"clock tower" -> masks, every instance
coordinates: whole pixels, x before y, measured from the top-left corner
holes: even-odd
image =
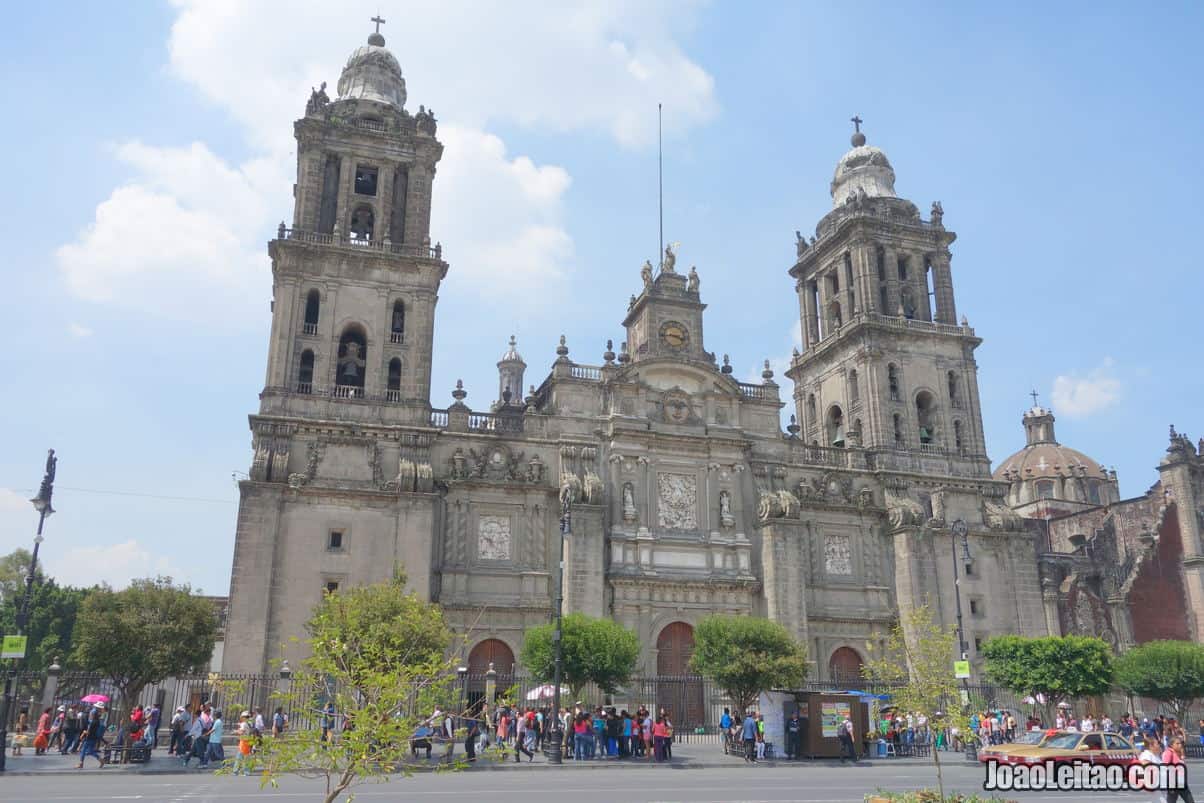
[[[651,262],[646,262],[642,271],[644,286],[639,296],[633,296],[623,323],[627,331],[627,342],[624,351],[633,362],[659,357],[678,357],[712,361],[714,357],[703,350],[702,313],[706,305],[700,302],[698,274],[693,267],[684,275],[675,270],[676,256],[669,245],[659,274],[654,277]]]

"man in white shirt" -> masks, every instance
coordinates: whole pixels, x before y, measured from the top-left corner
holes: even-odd
[[[1102,719],[1100,723],[1100,729],[1104,731],[1113,731],[1114,727],[1113,721],[1106,715]]]
[[[1094,721],[1090,715],[1085,715],[1081,722],[1081,730],[1084,732],[1090,732],[1094,730]]]

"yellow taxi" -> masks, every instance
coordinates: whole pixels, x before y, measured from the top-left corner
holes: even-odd
[[[1087,760],[1095,764],[1117,764],[1126,765],[1135,763],[1140,752],[1129,740],[1116,733],[1097,731],[1082,733],[1070,731],[1029,731],[1013,743],[985,747],[979,751],[979,760],[984,763],[992,759],[1000,763],[1019,764],[1058,761]]]

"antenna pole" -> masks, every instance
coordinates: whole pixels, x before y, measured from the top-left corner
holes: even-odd
[[[663,269],[664,249],[663,226],[663,150],[662,127],[662,104],[658,102],[658,202],[659,224],[659,264]]]

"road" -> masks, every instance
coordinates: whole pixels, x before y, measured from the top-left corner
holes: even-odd
[[[616,803],[691,803],[704,801],[842,803],[862,800],[863,795],[880,787],[899,790],[933,785],[933,768],[920,763],[876,763],[872,766],[813,765],[782,767],[752,767],[739,763],[728,768],[612,767],[598,769],[531,767],[421,775],[396,779],[386,784],[360,786],[355,789],[356,801],[419,800],[469,800],[496,803]],[[79,803],[141,800],[156,803],[254,803],[287,803],[322,800],[322,783],[289,777],[276,788],[260,788],[258,778],[212,776],[208,773],[137,775],[88,769],[78,775],[14,776],[0,778],[0,799],[7,803]],[[1150,800],[1149,794],[1051,793],[1027,794],[1010,793],[1009,799],[1071,803],[1105,800],[1130,801]],[[960,762],[945,768],[946,791],[981,792],[982,769]]]

